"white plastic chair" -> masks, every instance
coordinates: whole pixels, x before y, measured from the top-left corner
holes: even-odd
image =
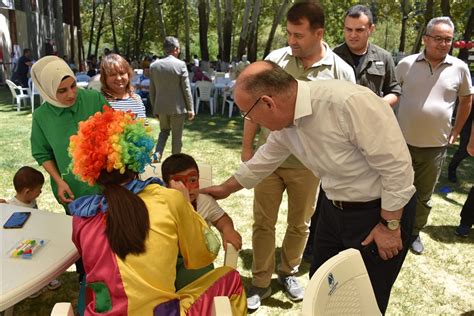
[[[38,91],[37,91],[31,78],[29,78],[28,83],[28,93],[30,97],[30,101],[32,110],[33,113],[34,111],[34,106],[35,96],[39,96],[40,98],[40,105],[41,103],[41,97]]]
[[[18,86],[14,83],[11,81],[7,79],[6,82],[12,94],[12,104],[15,100],[16,101],[17,111],[20,111],[21,106],[22,102],[26,102],[30,97],[28,94],[28,88],[24,88],[20,86]]]
[[[225,79],[225,73],[223,72],[215,72],[214,75],[214,80],[216,81],[220,81],[221,79]]]
[[[212,83],[207,81],[197,81],[196,84],[197,95],[196,108],[196,112],[195,110],[196,115],[198,114],[199,110],[199,106],[201,101],[209,102],[210,108],[210,114],[213,115],[214,113],[214,99],[212,95]]]
[[[233,316],[229,298],[226,296],[215,296],[213,300],[212,310],[211,312],[211,316]]]
[[[70,302],[60,302],[55,304],[51,313],[50,316],[74,316],[74,311],[72,306]]]
[[[89,82],[91,78],[91,77],[86,74],[76,74],[76,81],[79,82]]]
[[[232,91],[228,91],[224,90],[223,98],[222,111],[221,115],[224,115],[225,109],[225,105],[228,104],[229,118],[231,118],[233,113],[234,102],[233,95],[233,89]]]
[[[92,77],[90,81],[88,83],[87,88],[90,89],[97,90],[95,91],[101,92],[101,87],[100,74],[95,75],[97,76]]]
[[[359,251],[355,249],[348,249],[341,252],[324,263],[315,273],[312,277],[305,291],[302,310],[302,315],[306,316],[319,315],[381,315],[367,271],[361,255]]]
[[[226,96],[224,93],[224,98],[222,102],[222,115],[224,115],[225,107],[226,103],[229,104],[229,118],[233,117],[232,116],[232,113],[234,109],[234,99],[230,96]]]

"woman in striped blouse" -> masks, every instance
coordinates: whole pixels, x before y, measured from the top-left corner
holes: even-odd
[[[111,106],[116,110],[125,111],[130,111],[135,114],[136,118],[145,119],[146,117],[145,107],[140,96],[134,92],[134,90],[131,84],[131,79],[133,75],[133,71],[128,62],[121,56],[117,54],[109,54],[102,59],[100,66],[100,78],[102,85],[101,91]]]

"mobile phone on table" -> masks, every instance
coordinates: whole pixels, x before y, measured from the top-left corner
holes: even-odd
[[[3,228],[8,229],[22,228],[30,216],[32,212],[14,212],[3,226]]]

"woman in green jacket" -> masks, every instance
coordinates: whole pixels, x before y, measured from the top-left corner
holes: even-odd
[[[103,96],[95,90],[85,90],[77,87],[74,74],[67,64],[60,58],[55,56],[47,56],[42,58],[33,65],[31,72],[32,79],[44,102],[33,114],[33,119],[31,137],[31,146],[33,158],[50,174],[52,190],[58,202],[64,206],[67,214],[70,214],[67,205],[76,198],[86,195],[94,194],[99,191],[97,187],[91,187],[75,178],[69,168],[71,160],[68,154],[69,137],[77,133],[79,122],[86,120],[95,113],[101,111],[104,105],[108,105]]]

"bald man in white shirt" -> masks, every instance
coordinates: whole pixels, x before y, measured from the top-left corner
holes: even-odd
[[[218,199],[244,188],[251,188],[273,171],[291,154],[295,156],[320,179],[325,193],[322,197],[321,211],[316,231],[314,254],[310,275],[327,260],[344,249],[353,248],[361,250],[374,290],[380,310],[384,313],[387,307],[391,288],[400,270],[408,248],[409,234],[414,224],[414,200],[413,171],[407,146],[390,106],[367,88],[339,80],[330,80],[307,82],[296,80],[271,61],[261,61],[248,66],[238,78],[235,89],[235,99],[244,117],[272,130],[267,140],[249,161],[242,163],[238,171],[221,185],[202,190]]]

